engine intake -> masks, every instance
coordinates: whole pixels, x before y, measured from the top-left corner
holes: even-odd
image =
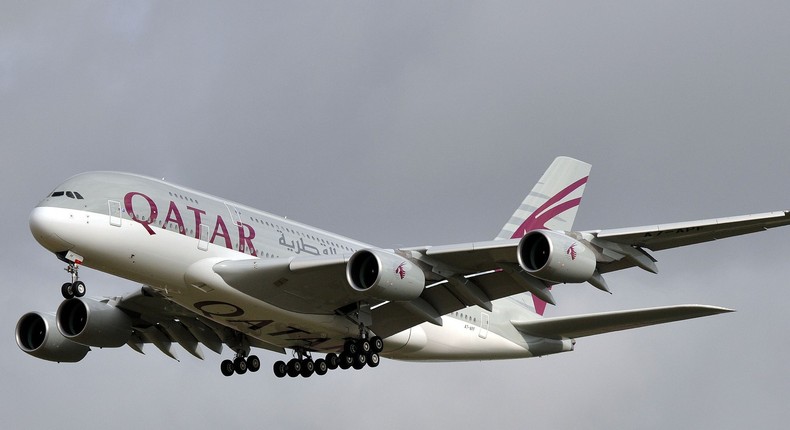
[[[421,269],[405,258],[385,251],[377,250],[360,250],[352,255],[347,265],[347,279],[352,288],[373,298],[388,301],[407,301],[415,299],[421,295],[425,285],[425,278]]]
[[[78,362],[90,351],[89,347],[72,341],[64,337],[55,327],[55,316],[32,311],[20,317],[15,330],[16,334],[16,342],[19,348],[26,353],[41,359],[57,362]]]
[[[595,272],[597,262],[594,252],[582,241],[573,238],[562,233],[548,230],[535,230],[526,234],[520,241],[518,247],[518,261],[522,268],[533,276],[548,281],[558,283],[580,283],[590,280]]]
[[[81,344],[98,347],[120,347],[128,341],[132,332],[132,320],[125,312],[110,304],[90,299],[76,298],[63,301],[58,309],[56,318],[59,331],[66,338]]]

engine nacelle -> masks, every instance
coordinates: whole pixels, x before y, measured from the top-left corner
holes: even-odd
[[[57,330],[54,316],[37,312],[30,312],[20,318],[15,329],[17,346],[24,352],[38,358],[50,361],[61,362],[78,362],[90,351],[89,347],[72,341],[66,338]]]
[[[425,283],[425,278],[421,269],[408,260],[395,254],[379,250],[360,250],[352,255],[347,266],[347,279],[352,288],[373,298],[389,301],[407,301],[412,300],[420,296],[424,289]]]
[[[119,347],[123,345],[129,340],[132,333],[132,320],[125,312],[110,304],[90,299],[76,298],[63,301],[58,309],[56,318],[58,329],[63,336],[72,341],[85,345],[100,347]]]
[[[562,233],[548,230],[534,230],[526,234],[520,241],[518,247],[518,261],[522,268],[535,277],[557,283],[581,283],[589,280],[595,272],[597,263],[595,254],[584,242],[568,236]]]

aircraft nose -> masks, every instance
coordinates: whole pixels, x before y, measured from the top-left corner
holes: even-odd
[[[49,250],[56,253],[68,250],[74,246],[58,236],[56,231],[58,226],[62,224],[57,212],[57,208],[47,207],[35,207],[31,213],[29,219],[29,225],[31,232],[36,240],[44,247]]]

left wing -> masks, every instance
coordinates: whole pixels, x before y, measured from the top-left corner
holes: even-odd
[[[513,325],[521,332],[534,336],[548,338],[576,338],[654,325],[730,312],[734,310],[719,307],[699,305],[679,305],[653,308],[560,317],[538,319],[527,321],[512,321]]]
[[[790,211],[778,211],[766,213],[715,219],[630,228],[607,230],[602,230],[591,232],[596,238],[611,242],[629,246],[645,248],[656,251],[705,242],[740,235],[752,233],[790,224]]]
[[[421,295],[418,303],[390,302],[374,310],[374,330],[384,337],[425,321],[436,322],[439,316],[469,306],[476,305],[490,310],[490,301],[515,294],[529,292],[543,301],[555,304],[549,288],[554,283],[585,281],[563,281],[559,279],[545,279],[525,269],[519,261],[519,253],[525,252],[523,239],[498,240],[443,246],[410,248],[400,250],[408,253],[427,270],[438,276],[437,283],[429,286]],[[784,211],[725,218],[625,229],[584,232],[553,233],[567,237],[569,242],[577,242],[589,246],[595,257],[588,282],[601,289],[609,290],[600,274],[635,266],[657,273],[656,260],[643,249],[660,250],[693,244],[760,231],[790,224],[790,211]]]

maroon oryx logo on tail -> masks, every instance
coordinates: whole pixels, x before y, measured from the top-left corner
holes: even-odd
[[[405,268],[406,262],[402,262],[402,263],[398,265],[395,269],[395,273],[401,278],[399,279],[404,279],[406,275],[406,271]]]

